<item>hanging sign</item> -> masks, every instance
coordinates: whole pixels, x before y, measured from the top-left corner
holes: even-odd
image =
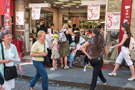
[[[24,25],[24,12],[16,12],[16,25]]]
[[[92,5],[88,5],[87,16],[87,20],[98,20],[100,17],[100,5],[98,4],[90,4]]]
[[[5,29],[10,30],[10,0],[4,0],[5,5],[4,10],[4,23]]]
[[[40,19],[40,15],[41,7],[32,7],[32,18],[33,20]]]
[[[120,29],[120,18],[121,12],[108,12],[107,25],[107,29],[114,29],[112,30],[116,29],[118,29],[116,30]]]

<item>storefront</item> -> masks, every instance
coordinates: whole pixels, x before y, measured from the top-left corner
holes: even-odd
[[[118,43],[119,43],[119,39],[122,35],[121,31],[120,30],[120,23],[123,17],[121,17],[121,11],[123,12],[121,7],[123,7],[127,5],[123,3],[126,1],[132,1],[130,7],[132,11],[132,15],[129,16],[131,21],[131,23],[130,25],[133,36],[135,36],[134,32],[135,26],[135,21],[134,23],[135,18],[134,14],[135,6],[133,5],[135,2],[135,0],[104,0],[105,1],[109,3],[104,3],[100,5],[100,14],[99,19],[95,20],[88,20],[87,7],[89,5],[81,5],[81,2],[87,0],[77,0],[73,2],[73,0],[65,0],[68,2],[65,2],[60,0],[56,0],[57,2],[52,1],[54,0],[48,0],[48,2],[44,2],[45,3],[49,3],[51,4],[51,8],[41,8],[40,17],[40,19],[44,19],[46,23],[45,25],[48,26],[52,23],[54,23],[55,27],[53,28],[58,31],[59,30],[62,28],[62,24],[64,23],[68,23],[71,27],[73,24],[77,24],[78,27],[81,26],[87,31],[89,26],[91,25],[94,27],[92,28],[99,26],[97,25],[102,25],[103,27],[104,32],[104,36],[107,42],[109,53],[106,57],[106,59],[110,60],[114,60],[117,58],[118,54],[118,48],[116,48],[112,50],[109,49],[109,47]],[[9,0],[11,5],[10,4],[10,29],[12,32],[14,36],[14,40],[13,43],[17,46],[21,56],[30,52],[30,49],[33,42],[33,33],[32,31],[36,32],[36,27],[39,22],[39,19],[35,20],[32,19],[32,8],[30,7],[29,6],[30,3],[43,3],[43,1],[43,0],[38,1],[28,0]],[[0,26],[4,25],[4,4],[5,6],[4,0],[0,0],[1,3],[4,3],[0,7],[1,7],[0,10],[3,12],[0,12]],[[97,2],[103,2],[103,0],[99,0],[94,1]],[[113,24],[115,24],[115,26],[110,26]],[[65,4],[69,4],[70,5],[65,5]],[[13,9],[11,6],[14,6]],[[113,18],[113,22],[112,20]]]

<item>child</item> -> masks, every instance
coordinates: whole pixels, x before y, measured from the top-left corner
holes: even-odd
[[[54,34],[53,37],[54,40],[53,41],[52,46],[51,44],[52,52],[51,59],[53,59],[53,67],[49,70],[51,70],[55,71],[57,68],[57,60],[60,56],[57,48],[58,42],[58,35],[56,34]]]

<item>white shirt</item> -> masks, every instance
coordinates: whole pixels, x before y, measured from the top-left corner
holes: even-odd
[[[53,36],[51,35],[46,34],[46,38],[45,43],[46,41],[46,47],[49,48],[51,47]]]

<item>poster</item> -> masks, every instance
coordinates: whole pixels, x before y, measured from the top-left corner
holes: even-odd
[[[91,4],[93,5],[88,5],[87,16],[87,20],[98,20],[100,17],[100,5],[98,4]]]
[[[41,7],[33,7],[32,10],[32,18],[33,20],[40,19],[40,15]]]
[[[107,29],[111,30],[109,29],[113,30],[112,29],[114,30],[115,29],[119,30],[117,29],[120,29],[120,20],[121,12],[108,12],[107,25]]]
[[[16,25],[24,25],[24,12],[16,12]]]
[[[10,30],[10,0],[4,0],[5,5],[4,12],[4,23],[5,29]]]

